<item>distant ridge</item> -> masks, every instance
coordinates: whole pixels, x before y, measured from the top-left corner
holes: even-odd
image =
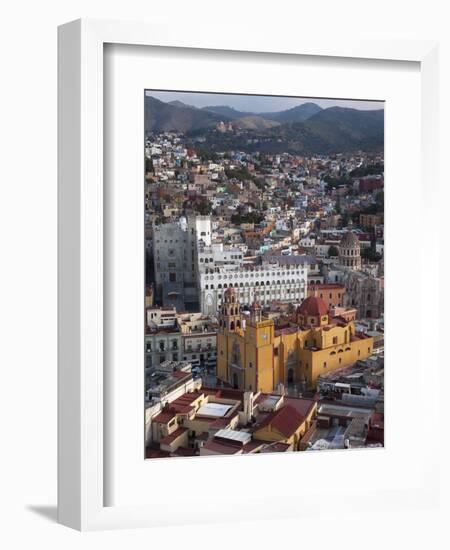
[[[219,151],[226,149],[253,150],[277,153],[285,151],[297,154],[324,154],[362,150],[382,150],[384,145],[384,110],[362,110],[340,107],[332,107],[324,109],[313,103],[306,103],[281,112],[256,114],[239,111],[227,106],[200,108],[189,106],[179,101],[165,103],[151,96],[145,96],[145,127],[147,132],[157,131],[176,131],[188,134],[208,132],[208,139],[204,147]],[[219,122],[227,123],[234,131],[228,129],[225,133],[211,132]],[[242,134],[235,130],[244,130]],[[251,134],[252,140],[247,139]]]
[[[145,127],[146,131],[173,131],[186,132],[203,128],[208,128],[213,127],[224,118],[219,115],[206,111],[185,105],[178,101],[176,105],[163,102],[151,96],[145,96]]]
[[[168,104],[174,106],[179,107],[183,107],[198,109],[194,106],[190,105],[178,100],[175,100],[168,102]]]
[[[311,102],[308,102],[289,109],[276,112],[248,112],[240,111],[228,106],[211,106],[203,107],[202,110],[205,110],[219,114],[233,120],[250,116],[258,116],[265,119],[275,121],[280,123],[297,122],[304,121],[323,109],[316,104]]]
[[[223,105],[224,106],[208,106],[201,108],[203,110],[215,113],[225,117],[230,120],[234,120],[240,118],[248,116],[254,116],[255,113],[239,111],[231,107]]]
[[[308,102],[289,109],[278,112],[269,113],[260,113],[260,117],[261,116],[268,119],[274,120],[280,123],[284,123],[301,122],[305,121],[323,109],[317,104],[310,102]]]

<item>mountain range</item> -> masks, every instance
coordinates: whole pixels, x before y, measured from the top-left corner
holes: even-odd
[[[340,107],[332,107],[323,109],[317,104],[310,102],[283,111],[263,113],[255,113],[239,111],[227,106],[211,106],[199,108],[176,101],[166,103],[151,96],[145,96],[145,124],[146,132],[177,131],[189,134],[208,132],[208,147],[212,149],[223,150],[225,145],[229,148],[235,147],[244,150],[260,150],[264,152],[280,152],[284,151],[307,154],[321,154],[362,150],[382,150],[384,142],[384,110],[362,110]],[[247,130],[243,136],[241,132],[227,132],[223,134],[213,131],[220,122],[229,123],[234,130]]]

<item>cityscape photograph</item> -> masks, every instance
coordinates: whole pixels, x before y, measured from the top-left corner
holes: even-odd
[[[145,455],[146,459],[380,448],[384,446],[384,103],[379,101],[146,90],[144,95],[145,283]]]

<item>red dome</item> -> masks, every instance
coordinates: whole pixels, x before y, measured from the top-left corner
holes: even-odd
[[[312,317],[323,316],[328,314],[328,309],[326,304],[321,298],[313,296],[305,299],[297,309],[297,313],[305,317],[309,316]]]

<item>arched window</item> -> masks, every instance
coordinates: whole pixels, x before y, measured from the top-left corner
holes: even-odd
[[[239,319],[236,324],[237,327],[240,328],[241,328],[241,323]]]

